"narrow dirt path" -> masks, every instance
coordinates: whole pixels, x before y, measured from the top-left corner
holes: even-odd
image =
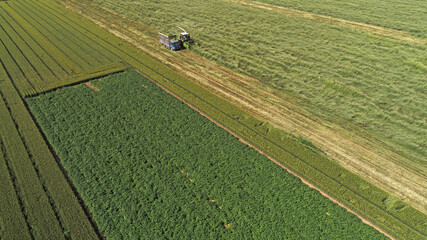
[[[85,85],[91,89],[96,92],[99,91],[101,90],[91,84],[90,82],[86,82]]]
[[[256,79],[236,73],[231,70],[209,61],[189,51],[172,52],[162,48],[157,39],[157,31],[141,23],[122,16],[110,10],[86,0],[59,0],[62,4],[117,36],[133,45],[141,51],[154,58],[214,93],[262,120],[268,122],[285,131],[304,138],[310,141],[343,166],[367,180],[393,194],[424,213],[427,213],[427,177],[425,169],[418,169],[402,162],[406,157],[385,144],[379,139],[362,129],[355,126],[342,128],[338,123],[329,122],[319,118],[312,113],[300,107],[298,100],[262,84]]]
[[[333,17],[314,13],[310,12],[303,11],[270,4],[247,0],[227,0],[227,1],[255,8],[273,11],[292,16],[307,19],[323,22],[335,25],[344,26],[365,31],[366,32],[384,37],[400,40],[413,43],[427,44],[427,39],[418,38],[413,36],[406,32],[364,23]]]

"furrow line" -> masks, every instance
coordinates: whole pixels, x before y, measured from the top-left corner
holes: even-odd
[[[25,91],[27,91],[31,89],[34,89],[33,85],[29,82],[24,73],[24,72],[20,66],[19,66],[14,58],[5,45],[0,36],[0,60],[4,66],[6,70],[10,73],[11,77],[10,80],[16,83],[17,87],[18,86],[21,93]]]
[[[78,46],[67,38],[58,38],[63,34],[53,34],[51,24],[46,22],[42,24],[39,19],[31,15],[20,9],[17,9],[17,4],[10,4],[10,9],[20,16],[26,23],[35,29],[45,38],[49,40],[51,44],[55,46],[57,49],[61,49],[62,53],[66,55],[68,59],[73,61],[74,63],[79,65],[82,69],[82,70],[90,68],[92,64],[82,56],[87,55],[83,51],[79,50]],[[21,14],[25,13],[27,14]]]
[[[89,65],[95,66],[102,65],[106,61],[100,61],[102,58],[102,56],[94,56],[91,50],[89,45],[81,41],[76,35],[70,34],[68,29],[58,25],[57,22],[46,16],[44,17],[41,16],[41,12],[38,12],[31,9],[32,6],[26,6],[26,2],[21,2],[23,3],[14,5],[18,11],[23,12],[30,16],[35,17],[32,19],[37,19],[40,24],[44,26],[49,26],[49,28],[44,28],[54,36],[61,36],[63,42],[78,55],[82,57]]]
[[[1,134],[0,135],[0,170],[1,174],[0,179],[3,193],[0,199],[1,208],[0,209],[1,214],[0,219],[3,218],[3,225],[0,230],[0,236],[7,238],[17,237],[17,239],[34,239],[33,230],[29,222],[27,212],[22,200],[22,195],[16,180],[16,176],[10,165],[10,161],[8,158]],[[0,101],[4,101],[2,97]],[[16,197],[16,203],[14,200]],[[22,229],[28,229],[26,231]],[[6,180],[7,177],[10,178]]]
[[[49,67],[37,53],[30,47],[28,42],[19,34],[3,16],[1,16],[4,21],[3,28],[5,33],[10,37],[17,47],[37,73],[42,81],[46,82],[52,79],[56,78],[53,71]],[[11,35],[15,35],[13,39]]]
[[[94,43],[90,45],[95,45],[99,46],[96,48],[100,49],[100,52],[107,53],[110,58],[116,60],[120,60],[121,58],[116,54],[112,52],[109,48],[104,45],[100,44],[100,42],[96,41],[92,38],[88,37],[87,34],[92,34],[93,38],[97,36],[92,33],[87,31],[87,29],[82,28],[82,27],[74,22],[74,24],[69,23],[71,22],[66,21],[63,15],[59,12],[52,8],[52,6],[48,6],[44,5],[40,0],[40,8],[51,13],[53,15],[59,20],[63,22],[66,27],[67,28],[71,28],[75,30],[78,34],[79,35],[84,36]],[[83,29],[83,31],[82,31],[77,28]],[[36,2],[32,2],[32,3],[37,4]]]
[[[56,46],[53,42],[37,29],[34,25],[29,22],[14,10],[7,5],[3,6],[3,7],[10,16],[12,18],[22,27],[25,25],[25,29],[28,34],[33,36],[40,44],[44,45],[44,48],[49,50],[52,54],[56,58],[60,61],[63,66],[67,68],[67,72],[71,73],[77,73],[81,72],[83,68],[77,64],[74,60],[67,56],[64,51]]]
[[[86,49],[88,49],[91,54],[90,55],[96,59],[102,64],[105,64],[117,61],[120,59],[117,56],[104,54],[106,49],[101,47],[97,42],[92,39],[88,37],[82,32],[80,32],[57,16],[53,14],[49,14],[48,12],[35,2],[31,2],[31,5],[27,2],[21,5],[27,5],[26,7],[30,10],[32,8],[38,10],[39,16],[43,15],[47,19],[56,24],[59,28],[66,29],[68,34],[72,36],[76,39],[85,44]]]
[[[0,111],[5,112],[9,112],[7,119],[3,119],[6,126],[0,129],[2,133],[6,153],[10,162],[10,167],[15,174],[19,191],[22,195],[21,199],[27,214],[28,223],[31,227],[31,232],[35,239],[41,238],[44,239],[48,239],[52,238],[59,239],[63,238],[63,232],[60,227],[44,190],[37,175],[37,169],[35,169],[32,163],[28,152],[26,152],[22,137],[18,131],[18,126],[14,119],[6,101],[1,101]],[[0,94],[3,100],[5,100],[5,94],[0,90]],[[2,116],[6,118],[6,114]],[[6,138],[4,134],[8,134]],[[6,127],[9,129],[4,129]]]
[[[47,50],[42,46],[40,44],[31,34],[28,34],[26,30],[20,26],[17,22],[13,20],[11,22],[11,19],[9,15],[3,15],[3,19],[4,18],[8,17],[9,21],[9,23],[12,28],[28,45],[39,57],[43,61],[45,61],[45,63],[52,72],[58,78],[68,74],[67,70],[57,62]],[[6,23],[6,18],[5,21]]]

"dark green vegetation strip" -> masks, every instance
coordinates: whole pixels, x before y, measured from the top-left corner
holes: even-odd
[[[360,221],[357,217],[330,201],[315,190],[308,187],[295,177],[234,137],[132,70],[104,78],[100,81],[95,80],[90,83],[98,88],[100,92],[95,92],[83,85],[60,90],[28,99],[28,103],[50,142],[55,148],[69,174],[85,201],[93,211],[95,219],[108,239],[144,238],[149,239],[169,238],[224,239],[273,238],[306,239],[322,238],[329,239],[341,238],[352,239],[381,239],[386,237]]]
[[[238,72],[254,77],[270,88],[276,89],[298,101],[301,107],[325,120],[356,131],[360,128],[364,130],[363,135],[377,139],[382,142],[402,156],[399,160],[414,171],[426,175],[425,161],[427,154],[427,126],[425,120],[427,105],[424,95],[427,84],[425,78],[427,67],[427,46],[423,44],[416,44],[381,37],[357,29],[333,25],[324,22],[291,16],[266,9],[258,9],[222,0],[209,1],[195,0],[190,5],[181,0],[172,6],[168,0],[151,1],[147,0],[126,0],[122,1],[96,0],[100,4],[161,31],[179,31],[174,25],[181,26],[196,37],[203,47],[194,48],[194,52]],[[414,21],[411,25],[419,29],[421,21]],[[379,16],[383,10],[379,4],[375,4]],[[395,8],[392,4],[381,2],[391,8]],[[343,13],[353,11],[348,7]],[[394,22],[398,23],[401,19],[395,18]],[[401,5],[407,1],[401,0]],[[325,7],[329,6],[322,1]]]
[[[28,235],[34,239],[62,239],[66,238],[83,239],[97,239],[97,235],[62,172],[40,133],[11,79],[10,74],[5,68],[5,59],[0,58],[0,132],[3,157],[6,161],[8,168],[2,168],[0,173],[1,177],[9,177],[13,184],[15,193],[6,192],[8,185],[4,185],[4,190],[3,194],[7,194],[11,201],[1,205],[2,210],[0,230],[2,239],[28,239]],[[14,216],[8,216],[4,211],[17,211],[16,205],[20,206],[19,212],[13,212]],[[19,215],[24,216],[26,226],[22,228],[22,220]],[[7,223],[3,220],[12,221]]]
[[[194,106],[242,137],[276,158],[283,164],[331,195],[347,206],[371,221],[393,236],[404,239],[410,238],[415,239],[425,236],[426,232],[425,221],[425,215],[400,201],[396,200],[383,191],[341,167],[325,157],[309,150],[284,133],[261,122],[204,89],[177,74],[148,57],[138,52],[133,48],[107,33],[98,27],[74,14],[63,14],[63,8],[55,4],[49,4],[51,1],[42,1],[37,2],[46,12],[56,16],[71,28],[79,32],[85,32],[87,36],[94,39],[100,45],[146,74]]]

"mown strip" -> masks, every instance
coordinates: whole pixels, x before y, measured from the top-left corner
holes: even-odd
[[[415,239],[426,236],[424,223],[425,215],[400,201],[395,201],[395,207],[387,210],[384,201],[390,197],[388,194],[351,173],[325,157],[318,155],[313,158],[302,145],[295,147],[294,140],[281,131],[275,138],[283,145],[278,151],[270,135],[259,137],[268,130],[254,126],[261,125],[259,121],[195,84],[180,76],[144,55],[138,53],[131,47],[112,37],[103,30],[86,21],[81,20],[78,16],[71,14],[65,16],[61,15],[62,8],[54,4],[49,4],[45,1],[40,1],[45,5],[45,9],[53,9],[59,17],[68,20],[67,23],[91,33],[87,33],[99,39],[100,44],[110,48],[112,52],[120,56],[125,60],[148,75],[153,79],[181,97],[203,112],[227,126],[231,131],[235,132],[270,154],[277,157],[283,164],[296,171],[303,177],[312,181],[321,189],[333,195],[347,206],[367,218],[390,234],[399,238],[411,238]],[[283,160],[279,151],[289,151],[286,155],[295,156]],[[319,170],[325,171],[329,168],[334,175],[329,177],[328,172],[319,172]],[[335,178],[337,174],[341,178]],[[321,167],[317,164],[321,162]]]
[[[3,144],[2,137],[0,134],[0,184],[1,188],[0,201],[0,239],[29,239],[31,238],[25,218],[21,208],[17,194],[12,179],[15,177],[11,174],[9,174],[9,170],[6,161],[6,157],[3,148]]]
[[[267,134],[275,131],[273,127],[258,127],[263,123],[238,109],[234,109],[224,100],[215,99],[198,86],[193,86],[189,83],[157,80],[161,85],[189,103],[233,132],[270,156],[276,159],[288,168],[345,205],[384,230],[391,235],[401,239],[418,239],[425,236],[424,215],[413,208],[400,201],[395,201],[395,207],[387,211],[383,205],[383,200],[388,199],[389,195],[376,187],[344,169],[324,156],[322,156],[299,143],[291,137],[276,129],[276,133],[280,144],[274,143],[270,138],[273,134]],[[334,178],[337,174],[342,178]],[[318,168],[320,162],[322,166]],[[404,220],[400,219],[403,215]],[[213,99],[215,103],[211,104]],[[328,175],[333,172],[332,176]]]
[[[98,78],[110,74],[118,72],[123,71],[129,67],[128,65],[123,62],[117,62],[113,63],[104,65],[91,69],[88,71],[65,78],[59,81],[52,82],[48,84],[42,85],[37,86],[32,90],[24,92],[23,95],[24,97],[28,97],[51,91],[61,87],[65,87],[86,81],[94,78]]]

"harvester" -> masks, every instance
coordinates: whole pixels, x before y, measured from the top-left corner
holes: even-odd
[[[183,28],[179,27],[178,28],[184,31],[180,33],[180,37],[177,41],[175,34],[167,33],[163,33],[159,32],[159,35],[160,41],[165,47],[174,51],[177,51],[183,49],[190,49],[190,47],[194,45],[198,45],[198,43],[193,40],[190,36]]]

